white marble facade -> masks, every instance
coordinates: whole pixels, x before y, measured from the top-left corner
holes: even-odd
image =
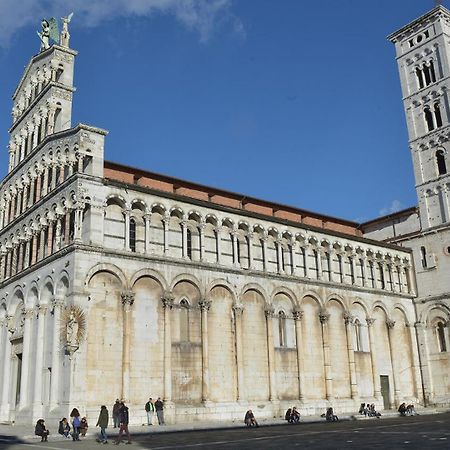
[[[414,300],[418,292],[411,250],[362,237],[356,224],[256,200],[245,205],[232,194],[103,161],[105,131],[85,125],[70,126],[75,51],[56,45],[32,58],[14,95],[9,172],[0,186],[0,421],[31,422],[42,416],[51,420],[67,414],[75,405],[92,420],[101,404],[110,404],[119,396],[130,404],[132,423],[143,423],[143,405],[149,396],[164,398],[169,422],[241,418],[249,407],[265,418],[280,414],[295,403],[303,414],[322,412],[330,404],[341,412],[356,412],[360,402],[374,402],[379,409],[392,407],[405,400],[423,405],[424,395],[417,339],[417,318]],[[83,316],[70,324],[70,313],[76,305]]]

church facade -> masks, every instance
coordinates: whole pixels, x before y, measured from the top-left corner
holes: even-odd
[[[66,416],[73,406],[93,418],[101,404],[112,404],[117,396],[129,402],[132,423],[143,424],[143,406],[148,397],[164,399],[168,422],[210,419],[241,419],[248,408],[256,410],[258,417],[278,416],[295,403],[303,414],[321,413],[330,404],[339,412],[355,412],[361,402],[375,403],[378,409],[389,409],[404,401],[422,404],[433,399],[423,386],[430,359],[424,360],[421,320],[418,316],[419,280],[414,263],[415,251],[388,241],[363,225],[233,193],[106,161],[104,155],[106,131],[86,125],[71,126],[74,64],[77,52],[69,48],[68,29],[59,43],[44,49],[29,62],[13,96],[13,124],[10,130],[9,170],[0,187],[0,421],[29,423],[39,418],[54,419]],[[442,321],[447,333],[448,314]]]

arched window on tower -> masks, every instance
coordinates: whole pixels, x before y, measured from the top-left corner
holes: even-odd
[[[343,280],[343,264],[342,257],[339,253],[337,256],[338,264],[339,280],[342,284]]]
[[[237,234],[233,237],[236,239],[237,255],[237,261],[240,266],[241,262],[241,246],[238,234]]]
[[[136,252],[136,222],[134,218],[131,218],[130,220],[129,233],[129,243],[130,249],[132,252]]]
[[[427,254],[426,249],[423,245],[420,249],[421,255],[421,263],[423,268],[427,268]]]
[[[189,305],[188,300],[184,299],[180,301],[179,319],[179,323],[180,341],[183,342],[189,342]]]
[[[428,107],[424,109],[425,119],[427,126],[428,131],[430,131],[434,130],[435,127],[433,119],[433,115],[429,107]]]
[[[350,270],[350,282],[351,284],[355,284],[355,276],[354,272],[353,257],[349,256],[348,258],[348,262]]]
[[[280,347],[286,347],[286,317],[285,312],[281,311],[278,313],[279,331],[279,343]]]
[[[385,289],[386,285],[385,284],[384,269],[382,263],[378,263],[379,278],[380,282],[380,287],[381,289]]]
[[[437,325],[436,330],[440,352],[445,352],[447,351],[447,347],[445,337],[445,327],[444,323],[438,321]]]
[[[186,231],[186,241],[187,239],[186,245],[187,257],[192,260],[192,233],[190,229],[188,228]]]
[[[430,71],[429,67],[425,64],[423,67],[422,72],[424,76],[425,80],[425,85],[427,86],[431,84],[431,78]]]
[[[418,83],[419,89],[421,89],[424,87],[424,83],[422,70],[418,67],[417,67],[415,71]]]
[[[436,125],[437,127],[441,127],[443,123],[442,121],[442,117],[439,103],[437,101],[434,105],[434,112],[436,121]]]
[[[436,74],[435,72],[433,60],[430,60],[429,63],[429,68],[431,81],[432,83],[436,82]]]
[[[447,173],[444,150],[440,149],[436,152],[436,162],[438,171],[438,175],[443,175]]]

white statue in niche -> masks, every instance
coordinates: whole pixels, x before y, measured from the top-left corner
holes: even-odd
[[[86,319],[83,310],[78,306],[73,305],[66,308],[61,318],[61,328],[60,330],[62,343],[67,354],[71,357],[78,349],[84,337],[86,329]]]

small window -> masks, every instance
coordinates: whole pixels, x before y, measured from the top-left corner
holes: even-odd
[[[278,315],[279,327],[279,343],[280,347],[286,347],[286,316],[284,312],[280,311]]]
[[[378,263],[378,267],[380,279],[380,287],[381,289],[385,289],[386,285],[385,284],[385,280],[383,266],[381,263]]]
[[[337,255],[338,265],[338,270],[341,284],[343,281],[343,270],[342,257],[341,255]]]
[[[423,268],[427,268],[427,254],[426,249],[423,245],[420,249],[421,255],[421,263]]]
[[[132,252],[136,252],[136,222],[134,218],[130,219],[129,236],[129,243],[130,249]]]
[[[419,87],[419,89],[422,89],[424,87],[423,74],[421,69],[420,68],[416,68],[416,71],[415,71]]]
[[[436,76],[434,66],[432,59],[429,63],[430,76],[431,80],[432,83],[436,82]]]
[[[281,261],[281,267],[282,271],[285,271],[285,250],[283,246],[284,245],[278,244],[280,245]]]
[[[441,322],[440,321],[437,325],[437,334],[440,352],[446,352],[447,350],[446,342],[445,337],[445,325]]]
[[[352,257],[348,257],[348,261],[350,269],[350,280],[351,284],[355,284],[355,276],[354,272],[353,259]]]
[[[437,127],[441,127],[443,123],[441,114],[440,107],[439,103],[435,103],[434,106],[434,110],[436,121],[436,125]]]
[[[427,126],[428,131],[430,131],[434,130],[435,126],[434,125],[432,113],[430,109],[428,108],[424,109],[425,119]]]
[[[241,247],[239,238],[237,234],[235,236],[236,241],[237,253],[237,261],[239,265],[241,262]]]
[[[436,152],[436,160],[438,172],[438,175],[443,175],[447,173],[445,158],[445,154],[443,150],[441,149]]]

